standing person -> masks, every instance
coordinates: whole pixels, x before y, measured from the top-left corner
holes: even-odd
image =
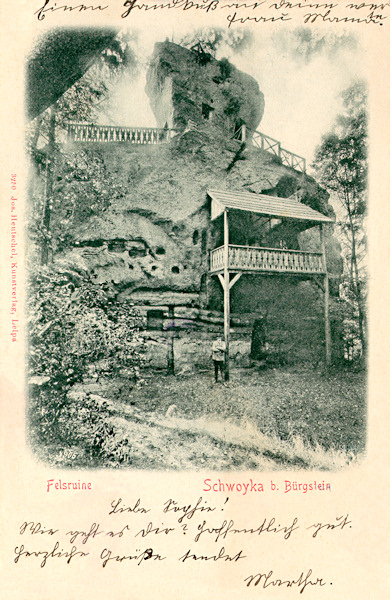
[[[218,381],[218,370],[221,374],[222,383],[223,382],[224,372],[224,365],[226,345],[222,338],[218,337],[212,344],[212,357],[214,364],[215,379],[215,383],[219,382]]]

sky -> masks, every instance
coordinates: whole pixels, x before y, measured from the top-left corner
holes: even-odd
[[[313,159],[316,146],[321,143],[321,137],[330,130],[342,107],[340,93],[356,80],[365,77],[365,57],[359,39],[346,33],[328,34],[320,33],[313,29],[302,28],[295,30],[288,30],[265,34],[255,34],[249,45],[242,52],[236,52],[224,43],[218,50],[216,58],[227,57],[236,66],[256,79],[265,97],[265,111],[258,130],[280,141],[283,147],[306,158],[308,166]],[[145,39],[140,36],[134,46],[142,64],[137,80],[132,73],[124,74],[114,87],[106,104],[105,121],[114,124],[132,126],[155,126],[156,122],[145,92],[147,62],[153,51],[154,43],[168,37],[157,33]],[[182,36],[172,31],[168,38],[176,43],[180,43]]]

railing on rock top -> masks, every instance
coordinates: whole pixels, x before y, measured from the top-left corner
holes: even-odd
[[[107,126],[73,122],[68,124],[68,138],[73,141],[78,142],[95,142],[99,143],[116,142],[122,142],[134,144],[157,144],[169,141],[176,132],[174,129],[162,128],[129,127],[119,126]],[[281,145],[279,141],[258,131],[252,132],[252,143],[261,149],[266,151],[280,158],[283,164],[296,170],[302,172],[306,172],[306,159],[281,147]],[[233,138],[241,141],[246,141],[248,137],[248,131],[245,125],[242,125],[233,136]]]
[[[120,126],[111,126],[95,125],[84,123],[73,123],[68,123],[68,138],[73,141],[78,142],[96,142],[100,143],[115,142],[122,142],[134,144],[159,144],[168,141],[173,135],[173,130],[165,128],[124,127]]]
[[[306,171],[306,159],[281,147],[281,145],[279,141],[258,131],[252,131],[252,141],[257,147],[270,153],[280,158],[283,164],[296,170],[305,173]],[[242,125],[233,136],[233,138],[243,142],[247,141],[249,131],[248,130],[245,125]]]
[[[321,253],[280,249],[245,246],[229,245],[228,250],[228,268],[232,271],[278,272],[283,273],[299,273],[324,274],[323,258]],[[224,247],[222,246],[211,251],[210,256],[210,273],[222,272],[224,266]]]

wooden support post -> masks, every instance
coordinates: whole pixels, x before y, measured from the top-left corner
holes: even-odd
[[[226,347],[225,354],[225,381],[229,381],[229,349],[230,327],[230,298],[229,275],[228,252],[229,254],[229,239],[228,216],[228,212],[225,207],[224,214],[224,339]]]
[[[240,271],[238,274],[237,272],[229,283],[229,289],[231,289],[235,283],[239,280],[242,274]]]
[[[167,375],[174,375],[174,339],[175,335],[174,320],[174,306],[169,304],[168,310],[169,318],[170,324],[169,322],[170,327],[167,333],[168,334],[167,355]]]
[[[329,314],[329,279],[327,270],[325,244],[324,226],[321,222],[320,228],[320,232],[322,252],[323,263],[324,271],[324,302],[325,324],[325,334],[326,356],[326,363],[329,367],[331,363],[331,336]]]

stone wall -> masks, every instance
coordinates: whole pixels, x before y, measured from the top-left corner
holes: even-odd
[[[213,369],[213,365],[211,357],[211,346],[216,336],[210,333],[191,332],[193,333],[179,334],[173,338],[174,364],[174,373],[178,375],[189,372],[193,372],[201,370],[208,371]],[[145,357],[146,367],[155,370],[160,370],[167,373],[169,348],[172,343],[172,339],[153,331],[144,334],[147,349]],[[250,348],[251,344],[250,339],[232,339],[230,346],[230,362],[232,367],[248,367],[250,364]]]

